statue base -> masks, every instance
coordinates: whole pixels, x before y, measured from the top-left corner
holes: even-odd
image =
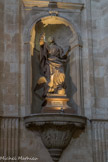
[[[45,113],[70,113],[74,114],[75,113],[73,109],[67,105],[67,103],[69,100],[66,95],[61,95],[63,96],[55,94],[53,95],[48,95],[45,100],[46,102],[46,104],[43,108],[42,106],[42,111],[40,112]]]

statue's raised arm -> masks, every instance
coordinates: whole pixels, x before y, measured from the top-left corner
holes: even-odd
[[[43,33],[40,38],[39,45],[40,43],[40,46],[44,45],[45,41],[45,33]]]

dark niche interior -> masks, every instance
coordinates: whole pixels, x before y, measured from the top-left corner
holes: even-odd
[[[32,71],[32,113],[40,113],[41,111],[42,106],[41,106],[43,101],[40,98],[40,97],[42,93],[42,89],[37,92],[38,94],[38,96],[35,95],[33,91],[39,77],[40,77],[39,60],[39,50],[40,52],[39,40],[42,33],[45,33],[45,38],[46,42],[49,36],[53,36],[55,38],[55,42],[64,49],[68,46],[71,45],[70,42],[70,40],[73,36],[73,34],[69,26],[67,26],[61,23],[62,24],[49,24],[45,26],[46,25],[41,22],[43,21],[38,21],[40,22],[36,23],[35,28],[35,47],[33,51],[33,55],[31,59]],[[75,111],[76,114],[77,112],[78,107],[77,105],[74,101],[73,99],[73,95],[76,93],[77,89],[75,85],[72,81],[72,74],[71,70],[72,66],[72,60],[74,60],[74,56],[71,51],[68,58],[67,62],[65,66],[66,72],[66,84],[67,88],[66,89],[66,93],[69,99],[69,106],[71,106]]]

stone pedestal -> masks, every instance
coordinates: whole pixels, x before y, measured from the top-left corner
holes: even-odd
[[[60,96],[62,95],[50,95],[44,100],[46,100],[46,104],[42,109],[42,113],[70,113],[74,114],[74,110],[70,107],[67,105],[67,103],[69,100],[66,95]]]

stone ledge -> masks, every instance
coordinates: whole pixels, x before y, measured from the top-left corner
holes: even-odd
[[[32,114],[29,116],[24,117],[25,121],[25,123],[27,123],[31,122],[29,123],[34,122],[58,122],[56,121],[60,122],[64,122],[64,116],[65,118],[65,122],[69,122],[73,123],[71,122],[75,123],[75,122],[77,123],[86,124],[86,122],[87,118],[82,116],[75,115],[64,113],[42,113],[40,114]]]
[[[56,2],[42,1],[43,0],[39,1],[37,1],[31,0],[33,1],[29,0],[22,0],[22,1],[24,5],[25,9],[32,9],[34,7],[45,8],[49,7],[50,8],[51,7],[52,9],[55,2],[56,4],[56,8],[67,9],[76,9],[74,10],[78,9],[76,10],[82,10],[84,8],[84,4],[82,3],[71,3],[67,2],[69,3],[63,2]],[[51,5],[48,4],[52,3],[51,4]]]

